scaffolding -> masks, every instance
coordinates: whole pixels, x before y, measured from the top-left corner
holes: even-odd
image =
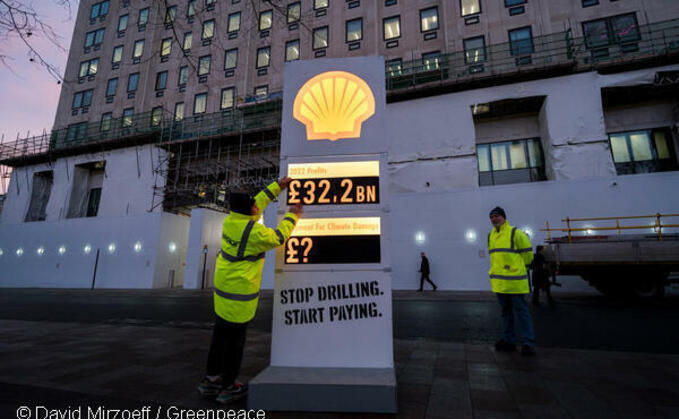
[[[158,154],[152,166],[157,178],[150,211],[161,205],[165,211],[185,213],[195,206],[205,206],[222,211],[228,191],[238,189],[253,192],[278,177],[282,102],[282,92],[273,92],[267,96],[249,98],[247,102],[231,109],[174,120],[169,111],[159,113],[155,111],[95,122],[76,124],[41,135],[0,144],[0,165],[12,167],[51,162],[62,156],[105,151],[154,143],[168,152]],[[588,46],[585,38],[573,38],[570,30],[531,38],[530,43],[506,43],[489,45],[474,51],[460,51],[445,55],[400,63],[387,63],[385,78],[388,102],[464,89],[480,87],[482,82],[492,85],[518,77],[522,80],[536,79],[586,71],[609,71],[613,68],[639,67],[679,62],[679,18],[638,26],[637,38],[600,47]],[[675,85],[677,77],[674,71],[660,74],[658,85]],[[6,189],[10,170],[4,168],[0,173],[1,186]]]

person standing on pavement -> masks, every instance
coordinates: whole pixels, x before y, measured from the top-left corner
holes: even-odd
[[[425,255],[425,253],[421,251],[421,263],[419,272],[421,273],[420,286],[418,291],[423,291],[424,282],[425,280],[431,284],[433,288],[433,292],[437,290],[437,286],[432,282],[429,276],[430,274],[430,267],[428,259]]]
[[[488,235],[488,252],[490,256],[490,269],[489,273],[492,291],[496,294],[502,311],[503,329],[502,338],[494,345],[497,351],[516,351],[516,343],[514,327],[514,318],[518,321],[522,345],[521,354],[525,356],[535,356],[535,339],[531,316],[524,295],[530,293],[526,266],[530,264],[533,258],[531,243],[527,235],[522,231],[510,225],[506,220],[506,212],[500,207],[495,207],[489,214],[493,228]]]
[[[258,303],[265,252],[283,244],[290,236],[302,212],[302,206],[299,204],[290,208],[276,229],[269,228],[257,222],[261,218],[263,211],[289,183],[291,179],[286,177],[269,185],[254,197],[243,193],[230,193],[230,213],[223,222],[221,248],[218,255],[214,278],[214,307],[216,319],[209,351],[205,379],[198,385],[198,391],[205,396],[216,397],[216,401],[225,404],[244,397],[247,393],[247,386],[236,380],[240,370],[248,323],[254,317]]]
[[[544,255],[545,250],[545,246],[536,246],[536,251],[531,265],[532,271],[532,282],[533,288],[532,303],[535,305],[539,305],[539,294],[541,290],[545,292],[550,306],[554,306],[555,304],[551,294],[550,271],[548,264]]]

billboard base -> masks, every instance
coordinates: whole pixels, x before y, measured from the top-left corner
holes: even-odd
[[[397,392],[394,368],[325,368],[269,366],[249,382],[248,409],[261,409],[267,411],[350,412],[397,413]]]

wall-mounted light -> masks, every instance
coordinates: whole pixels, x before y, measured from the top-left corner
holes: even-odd
[[[38,256],[42,256],[43,255],[45,250],[43,246],[39,247],[36,251],[36,252]]]
[[[474,230],[470,229],[465,232],[465,238],[468,242],[472,243],[476,241],[477,239],[477,234]]]
[[[3,250],[0,248],[0,257],[4,254]]]
[[[522,226],[522,231],[530,238],[532,239],[533,234],[533,230],[528,226],[524,226],[523,228]]]
[[[585,233],[587,235],[594,235],[594,230],[592,230],[593,226],[588,224],[586,225],[584,225],[583,228],[586,228]]]
[[[138,242],[135,243],[133,249],[134,247],[134,251],[137,253],[141,252],[142,248],[142,243],[138,241]]]
[[[419,231],[415,233],[414,239],[416,244],[418,245],[422,245],[424,244],[426,240],[426,236],[424,232],[420,231]]]
[[[23,248],[18,248],[16,251],[16,255],[19,257],[21,257],[22,256],[24,251]]]
[[[115,253],[116,247],[115,243],[110,243],[108,247],[108,252],[111,254]]]
[[[169,251],[169,252],[174,253],[176,251],[176,247],[177,247],[175,243],[174,242],[170,242],[168,247]]]
[[[83,253],[85,254],[89,254],[91,252],[92,248],[90,244],[85,244],[85,246],[83,248]]]
[[[63,245],[59,247],[58,250],[59,255],[64,255],[66,251],[66,247]]]

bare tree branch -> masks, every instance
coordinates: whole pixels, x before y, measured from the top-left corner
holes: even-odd
[[[61,52],[67,52],[61,44],[61,38],[51,25],[36,11],[30,0],[0,0],[0,41],[6,45],[8,41],[18,40],[24,45],[29,61],[38,63],[55,79],[60,83],[64,80],[60,69],[43,57],[35,45],[34,39],[45,39]],[[49,0],[54,4],[64,9],[68,15],[68,19],[72,18],[71,4],[79,0]],[[16,60],[0,50],[0,63],[11,70],[9,61]]]

